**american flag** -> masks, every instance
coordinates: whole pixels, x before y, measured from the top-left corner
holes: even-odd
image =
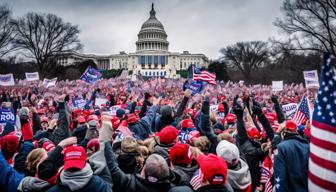
[[[308,120],[310,120],[310,113],[309,102],[306,96],[304,96],[301,101],[297,110],[294,115],[292,119],[297,125],[301,125],[304,122]]]
[[[198,169],[194,174],[193,178],[190,180],[190,184],[194,190],[196,190],[203,186],[204,185],[206,184],[203,181],[203,175],[200,169]]]
[[[272,183],[273,167],[274,159],[274,155],[273,155],[270,157],[268,156],[265,158],[261,168],[261,178],[260,183],[265,185],[265,189],[264,192],[270,192],[274,191],[271,189],[273,188]]]
[[[216,75],[205,70],[202,70],[196,67],[194,67],[193,74],[193,80],[199,80],[204,81],[208,83],[216,85]]]
[[[326,53],[324,56],[324,62],[321,71],[320,88],[318,94],[316,103],[313,114],[311,133],[310,144],[309,175],[308,184],[309,191],[336,191],[336,75],[331,63],[330,54]]]

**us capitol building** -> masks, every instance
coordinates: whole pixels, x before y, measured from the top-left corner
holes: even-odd
[[[126,69],[133,72],[132,74],[139,74],[150,77],[155,76],[170,78],[179,78],[175,71],[182,70],[186,70],[190,64],[194,64],[199,67],[207,67],[209,63],[208,58],[203,54],[192,54],[187,51],[183,51],[183,53],[173,52],[169,52],[169,43],[167,39],[167,35],[161,22],[156,17],[156,12],[154,9],[154,3],[150,11],[150,17],[144,22],[138,35],[138,39],[136,42],[136,52],[127,54],[126,52],[120,52],[119,54],[105,55],[107,56],[90,54],[72,53],[63,54],[57,58],[58,63],[65,66],[68,65],[85,60],[91,59],[97,64],[99,69],[103,70],[118,69]]]

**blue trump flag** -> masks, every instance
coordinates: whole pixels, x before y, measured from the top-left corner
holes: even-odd
[[[201,81],[190,80],[190,81],[188,80],[187,79],[183,85],[183,91],[187,89],[190,89],[192,92],[192,96],[193,96],[198,93],[200,93],[203,89],[204,85],[203,87],[203,82]]]
[[[4,124],[9,123],[11,123],[9,124],[15,125],[16,120],[15,115],[13,109],[9,108],[3,108],[1,109],[0,110],[0,124],[6,125]]]
[[[96,69],[90,66],[86,69],[86,70],[81,77],[81,79],[87,82],[88,83],[93,83],[101,78],[102,76],[101,72],[100,72]]]

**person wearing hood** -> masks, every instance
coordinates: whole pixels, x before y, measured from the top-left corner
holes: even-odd
[[[105,192],[113,192],[109,184],[98,176],[93,175],[93,172],[90,166],[86,161],[86,153],[84,148],[80,146],[70,146],[64,149],[64,165],[63,169],[60,174],[59,179],[56,185],[49,189],[48,192],[56,192],[61,191],[65,192],[78,191]]]
[[[239,151],[238,147],[232,143],[224,140],[217,145],[216,151],[217,155],[225,160],[228,166],[227,182],[226,185],[228,189],[228,191],[233,192],[241,191],[244,192],[250,192],[252,188],[251,177],[248,165],[247,164],[244,160],[240,158]]]
[[[177,119],[179,119],[181,117],[191,95],[191,91],[187,89],[184,93],[184,97],[182,101],[177,110],[176,115],[174,115],[174,112],[172,107],[168,105],[165,105],[161,107],[160,111],[160,115],[157,116],[155,120],[155,131],[157,132],[169,125],[175,126],[176,128],[177,124]]]
[[[274,156],[274,171],[273,176],[275,191],[308,191],[308,174],[309,148],[309,141],[301,137],[297,132],[297,125],[291,120],[286,121],[285,129],[282,133],[282,137],[285,139],[281,143],[277,145],[277,152]]]
[[[111,144],[106,142],[105,145],[105,158],[113,180],[113,190],[116,191],[141,192],[172,192],[183,191],[187,192],[192,191],[189,187],[185,186],[173,187],[169,179],[169,169],[168,165],[165,160],[161,156],[157,154],[153,154],[148,157],[145,162],[142,170],[140,174],[126,174],[119,168],[114,152],[113,152]]]

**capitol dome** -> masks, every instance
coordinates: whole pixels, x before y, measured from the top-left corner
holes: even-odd
[[[167,35],[162,24],[156,17],[156,13],[154,9],[154,4],[152,4],[152,7],[150,13],[150,17],[143,24],[139,33],[138,34],[138,39],[136,43],[137,51],[137,52],[146,51],[158,51],[156,50],[164,51],[168,51],[168,47],[169,43],[167,40]]]

